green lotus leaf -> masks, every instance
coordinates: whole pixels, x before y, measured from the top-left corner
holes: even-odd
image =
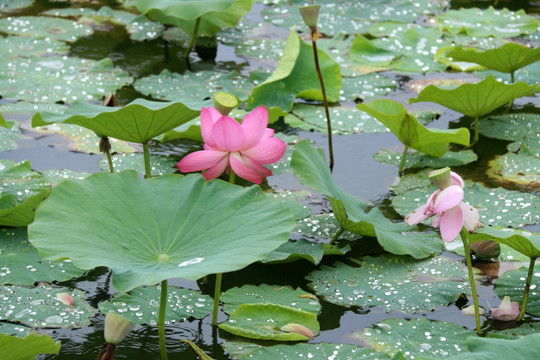
[[[3,195],[0,199],[0,225],[5,226],[11,226],[15,227],[22,226],[26,226],[34,220],[35,211],[42,201],[47,198],[51,191],[47,189],[29,197],[23,203],[17,203],[16,195],[11,194]]]
[[[193,36],[196,19],[201,18],[200,22],[198,34],[211,37],[216,35],[221,29],[235,26],[241,17],[248,13],[252,4],[252,0],[144,0],[137,0],[137,7],[140,12],[155,21],[158,21],[166,25],[173,25],[182,28],[184,31]]]
[[[490,50],[480,50],[473,48],[469,48],[457,47],[448,52],[446,55],[454,60],[472,62],[486,67],[490,69],[506,73],[512,73],[524,67],[540,60],[540,48],[533,49],[516,43],[509,42],[499,48]]]
[[[4,0],[0,6],[0,11],[8,13],[14,10],[16,10],[27,7],[33,4],[35,0]]]
[[[250,358],[263,360],[284,359],[353,359],[378,360],[385,360],[391,358],[383,353],[377,352],[372,349],[349,344],[331,344],[327,343],[309,344],[299,343],[292,345],[285,344],[270,346],[266,346],[248,353],[245,359]]]
[[[30,242],[39,250],[41,257],[50,260],[69,257],[78,268],[91,269],[97,266],[107,266],[113,270],[113,284],[117,290],[124,292],[144,284],[154,284],[173,277],[179,277],[194,280],[210,274],[238,270],[262,258],[287,240],[294,223],[290,209],[262,195],[258,187],[243,188],[218,181],[205,182],[201,175],[168,175],[144,180],[134,171],[125,171],[120,173],[103,173],[95,174],[81,181],[66,180],[57,186],[47,201],[42,204],[36,214],[36,219],[28,228]]]
[[[424,356],[432,356],[439,359],[461,354],[466,348],[466,341],[472,337],[477,337],[474,332],[466,329],[460,325],[451,322],[441,321],[430,321],[425,317],[414,319],[407,320],[394,318],[388,319],[364,329],[362,333],[354,333],[353,337],[360,339],[366,342],[368,346],[372,346],[376,351],[380,351],[392,356],[401,351],[406,354],[408,359],[417,358],[421,355]]]
[[[316,335],[319,331],[319,325],[316,314],[280,305],[268,303],[252,303],[241,305],[232,313],[227,321],[219,324],[219,328],[236,335],[254,339],[285,341],[296,341],[309,340],[309,337],[297,332],[290,332],[281,329],[286,325],[293,324],[298,324],[310,330]]]
[[[349,54],[351,59],[360,63],[384,68],[390,68],[390,65],[397,55],[390,51],[378,47],[365,37],[361,35],[357,35],[352,46]]]
[[[0,313],[0,320],[6,320],[12,322],[17,321],[33,327],[55,327],[70,328],[86,326],[90,325],[90,318],[96,314],[98,311],[83,301],[86,293],[77,289],[70,290],[62,287],[52,287],[48,285],[42,284],[34,288],[14,286],[0,286],[0,298],[3,302],[3,307]],[[71,306],[65,305],[56,298],[58,294],[63,294],[65,293],[72,297],[75,303]]]
[[[507,245],[530,258],[536,258],[540,257],[540,235],[526,231],[517,229],[485,227],[477,230],[476,234],[470,234],[471,241],[478,241],[487,239],[495,241],[499,243]]]
[[[456,143],[462,145],[469,145],[469,141],[470,135],[468,129],[464,128],[444,130],[440,129],[429,129],[419,123],[417,119],[408,113],[405,107],[393,100],[377,100],[367,103],[358,104],[357,108],[366,112],[376,118],[388,127],[398,138],[403,144],[430,156],[439,157],[443,156],[448,150],[449,143]]]
[[[513,80],[511,74],[506,73],[502,73],[494,70],[483,70],[475,71],[473,74],[482,79],[483,79],[491,75],[495,77],[499,81],[504,81],[505,83],[509,83],[517,81],[522,81],[527,83],[532,86],[538,84],[538,78],[540,74],[540,62],[536,62],[532,64],[520,69],[516,70],[514,74],[514,78]]]
[[[0,353],[2,354],[4,360],[34,360],[39,354],[53,354],[57,355],[59,353],[61,345],[59,341],[55,342],[50,336],[43,334],[31,334],[23,338],[22,338],[0,334]]]
[[[321,306],[317,298],[312,294],[304,291],[299,288],[295,289],[289,286],[282,286],[262,284],[258,286],[252,285],[245,285],[241,287],[235,287],[228,290],[220,296],[220,301],[224,302],[223,311],[226,313],[231,314],[242,304],[268,303],[281,305],[308,312],[316,315],[320,312]]]
[[[311,193],[307,191],[292,191],[289,190],[285,191],[280,191],[269,193],[268,191],[266,194],[268,197],[276,200],[281,202],[286,205],[290,208],[296,220],[299,220],[307,217],[311,215],[311,211],[309,207],[301,202],[300,201],[308,197]]]
[[[16,140],[24,138],[22,133],[17,122],[13,120],[6,121],[0,114],[0,151],[4,151],[13,150],[18,147]]]
[[[538,86],[530,86],[524,82],[519,82],[510,85],[498,82],[492,75],[480,82],[475,84],[464,84],[455,89],[449,90],[440,89],[435,86],[431,85],[422,90],[419,94],[417,98],[411,98],[408,103],[425,102],[434,102],[466,115],[474,118],[483,116],[505,104],[519,97],[533,95],[540,90]]]
[[[489,260],[493,260],[497,259],[500,263],[507,262],[502,266],[508,266],[508,269],[500,270],[502,272],[510,270],[511,268],[515,268],[519,267],[520,262],[528,262],[529,258],[521,253],[508,246],[504,244],[499,244],[500,250],[499,256],[495,258],[487,259]],[[450,243],[445,243],[444,246],[445,250],[453,252],[461,256],[464,256],[464,250],[462,241],[455,241]],[[483,237],[479,236],[474,238],[479,240],[491,238],[487,235],[482,235]],[[483,260],[479,259],[477,256],[477,260]]]
[[[0,334],[15,336],[21,338],[23,338],[34,332],[31,328],[24,325],[0,322]]]
[[[332,238],[336,232],[340,229],[340,225],[334,213],[330,213],[328,214],[325,213],[321,214],[316,214],[298,221],[296,226],[293,232],[297,233],[297,234],[318,240],[327,240]],[[340,235],[340,239],[355,240],[359,238],[359,235],[353,233],[346,230]]]
[[[521,140],[528,137],[537,138],[537,134],[540,133],[540,115],[529,113],[519,113],[515,114],[508,114],[496,116],[490,116],[479,122],[479,132],[483,135],[487,137],[511,141]]]
[[[115,171],[131,170],[135,170],[140,174],[145,174],[144,162],[142,153],[133,153],[131,154],[119,154],[111,156]],[[171,174],[177,171],[176,165],[179,161],[163,156],[150,154],[150,165],[153,176],[158,176],[166,174]],[[108,161],[105,156],[99,162],[100,168],[106,171],[110,170]]]
[[[100,134],[121,140],[144,144],[154,137],[174,128],[198,116],[201,108],[196,105],[189,105],[179,102],[154,102],[142,99],[138,99],[120,108],[95,105],[82,101],[77,101],[61,115],[46,113],[38,113],[32,117],[32,127],[48,125],[54,123],[65,123],[79,125]]]
[[[122,316],[137,324],[146,324],[155,326],[158,321],[160,290],[159,286],[141,287],[132,290],[127,294],[116,293],[112,299],[99,303],[99,310],[104,314],[112,312]],[[172,286],[167,286],[167,300],[165,320],[165,324],[171,324],[191,318],[201,319],[212,313],[213,307],[213,300],[210,296],[201,294],[199,291],[180,288]]]
[[[80,38],[93,34],[93,29],[89,26],[70,20],[55,18],[28,16],[22,16],[20,17],[11,17],[0,19],[0,32],[19,36],[23,36],[37,38],[49,38],[69,42],[74,42]]]
[[[525,288],[527,275],[528,275],[528,268],[524,267],[517,270],[507,271],[498,278],[496,283],[495,290],[499,297],[509,296],[512,301],[518,301],[521,305],[523,298],[523,293]],[[540,286],[539,276],[537,270],[533,275],[527,303],[526,313],[536,316],[540,316],[540,298],[538,290]]]
[[[497,10],[491,6],[485,10],[481,10],[477,8],[462,8],[458,10],[451,10],[438,15],[438,20],[437,27],[453,34],[465,32],[470,36],[479,37],[484,37],[493,36],[503,38],[516,37],[522,34],[532,34],[536,32],[538,27],[538,21],[533,17],[528,15],[522,10],[514,12],[507,9]]]
[[[7,123],[5,119],[0,112],[0,127],[9,128],[9,124]]]
[[[427,167],[436,168],[462,166],[477,161],[478,157],[472,150],[463,150],[461,151],[449,151],[439,158],[419,153],[408,153],[405,160],[404,169],[411,168],[420,168]],[[399,165],[401,159],[402,153],[392,152],[386,149],[383,149],[374,154],[374,158],[378,161],[386,164]]]
[[[440,244],[436,245],[431,241],[427,241],[418,236],[417,228],[403,223],[395,223],[386,218],[378,208],[369,209],[366,203],[342,190],[333,179],[326,163],[326,159],[323,152],[314,148],[308,141],[302,141],[297,144],[291,161],[291,165],[296,176],[301,183],[326,196],[332,201],[334,213],[342,228],[363,235],[375,237],[384,249],[394,254],[401,255],[410,255],[418,259],[428,257],[440,250]]]
[[[346,101],[365,101],[375,97],[381,97],[395,90],[397,84],[396,81],[388,77],[377,74],[369,74],[358,77],[350,78],[343,78],[343,89],[344,95],[339,100]]]
[[[69,47],[63,42],[49,38],[39,39],[17,36],[8,36],[4,38],[0,38],[0,52],[6,56],[11,58],[32,56],[41,57],[47,57],[59,55],[66,55],[69,51]]]
[[[325,255],[344,255],[351,249],[349,245],[345,245],[344,247],[339,247],[325,243],[315,243],[303,238],[295,241],[289,241],[267,255],[267,257],[260,262],[267,263],[282,263],[291,262],[303,259],[307,260],[315,265],[319,264]]]
[[[489,167],[487,171],[488,176],[505,183],[512,183],[527,187],[536,188],[540,187],[540,157],[536,156],[525,147],[516,154],[514,153],[509,153],[502,155],[495,156],[495,158],[489,161]]]
[[[299,97],[314,100],[322,100],[322,94],[315,66],[312,46],[305,43],[294,30],[292,30],[285,46],[281,60],[274,72],[267,80],[253,89],[250,99],[247,104],[247,109],[252,109],[260,105],[271,107],[278,106],[285,111],[289,111],[293,106],[294,98]],[[318,49],[318,55],[321,72],[325,82],[326,94],[329,102],[337,102],[342,85],[339,65],[322,51]]]
[[[518,327],[514,328],[501,330],[494,333],[498,337],[508,336],[509,338],[514,339],[517,337],[525,336],[537,333],[540,328],[540,323],[536,322],[529,323],[525,323]]]
[[[401,311],[409,313],[417,313],[423,311],[430,311],[456,301],[462,292],[468,293],[467,270],[459,264],[443,257],[438,257],[417,261],[411,257],[381,256],[379,257],[366,257],[361,261],[353,261],[358,264],[354,267],[340,262],[333,263],[331,267],[323,265],[319,270],[315,270],[306,277],[310,282],[310,286],[316,294],[325,300],[338,305],[363,307],[374,306],[381,306],[386,312]]]
[[[67,108],[66,106],[58,104],[42,103],[33,103],[22,101],[15,103],[5,103],[0,106],[0,112],[3,112],[7,117],[11,114],[33,114],[40,111],[47,112],[51,112],[59,114],[64,112]]]
[[[453,58],[448,55],[449,50],[456,48],[453,46],[441,47],[435,54],[434,58],[436,61],[446,65],[451,69],[460,71],[461,72],[469,72],[477,70],[484,70],[485,67],[473,62],[462,61]]]
[[[49,184],[54,187],[66,179],[81,180],[87,177],[92,174],[85,172],[77,172],[70,170],[66,169],[62,170],[54,169],[49,170],[40,172]]]

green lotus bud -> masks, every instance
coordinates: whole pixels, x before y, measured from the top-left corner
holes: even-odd
[[[440,169],[434,170],[428,173],[428,176],[432,183],[436,185],[440,190],[442,190],[452,185],[451,176],[451,171],[449,167],[445,167]]]
[[[475,255],[477,259],[484,260],[490,260],[496,258],[500,255],[500,244],[492,240],[482,240],[470,244],[471,253]]]
[[[302,325],[295,323],[290,323],[281,327],[280,330],[283,331],[291,333],[297,333],[304,336],[308,338],[311,338],[315,336],[313,332],[313,331]]]
[[[129,334],[134,327],[135,323],[117,314],[109,312],[106,316],[105,323],[105,328],[104,335],[106,342],[117,345]]]
[[[234,95],[223,91],[219,91],[214,94],[214,106],[223,116],[227,116],[233,109],[239,106],[239,102],[238,98]]]
[[[312,28],[317,26],[318,19],[319,13],[320,5],[310,5],[308,6],[304,6],[299,8],[299,10],[304,22],[308,27]]]

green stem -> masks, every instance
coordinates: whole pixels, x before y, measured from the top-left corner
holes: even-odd
[[[108,152],[107,150],[106,154],[109,166],[110,172],[113,173],[114,173],[114,168],[111,155],[109,150]]]
[[[510,73],[511,77],[511,82],[512,84],[515,83],[515,72],[512,72]]]
[[[161,283],[161,290],[158,324],[159,340],[160,346],[161,360],[167,360],[167,356],[165,334],[165,317],[167,302],[167,280],[163,280]]]
[[[216,325],[217,324],[217,320],[219,307],[219,301],[221,289],[222,275],[222,273],[218,273],[217,275],[216,273],[216,279],[214,293],[214,305],[213,310],[212,325]]]
[[[481,327],[479,306],[474,275],[472,267],[472,263],[471,258],[470,251],[467,238],[468,231],[463,227],[461,230],[460,234],[463,242],[464,248],[465,257],[467,266],[469,278],[473,299],[475,313],[476,325],[476,331],[478,335],[481,335]]]
[[[192,37],[190,43],[186,52],[184,55],[185,60],[186,59],[189,59],[189,55],[191,52],[193,48],[196,41],[197,35],[198,37],[198,32],[201,19],[201,17],[198,17],[196,20]]]
[[[505,113],[508,113],[513,105],[513,103],[514,99],[510,100],[506,109]],[[515,83],[515,73],[513,72],[510,73],[511,77],[511,82],[512,84]]]
[[[406,157],[408,150],[408,145],[405,145],[404,152],[403,150],[402,156],[399,167],[399,174],[401,174],[403,170],[405,163]]]
[[[151,174],[150,157],[148,145],[148,142],[145,142],[143,145],[144,160],[145,166],[145,178],[151,178]]]
[[[521,308],[517,321],[521,321],[526,311],[526,308],[528,300],[528,296],[532,279],[533,272],[535,264],[536,259],[535,257],[530,259],[530,262],[528,271],[528,275],[526,281]]]
[[[235,174],[233,170],[231,168],[229,175],[230,179],[229,177],[229,181],[231,184],[235,184]]]
[[[336,242],[339,237],[343,232],[344,231],[343,227],[340,227],[340,228],[333,237],[330,242],[331,246],[332,245]]]
[[[332,172],[334,165],[334,159],[332,137],[332,132],[330,116],[328,107],[328,103],[323,79],[319,64],[317,48],[316,41],[314,38],[314,34],[312,29],[312,41],[316,70],[319,78],[324,105],[327,122],[328,140],[329,154],[330,162],[329,167]]]
[[[479,120],[478,115],[476,118],[475,116],[474,129],[474,136],[473,143],[469,146],[476,144],[479,138]]]

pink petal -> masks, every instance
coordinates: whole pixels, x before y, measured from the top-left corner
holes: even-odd
[[[442,215],[435,215],[432,219],[431,223],[432,227],[438,228],[440,226],[441,216]]]
[[[57,293],[56,295],[56,299],[65,305],[72,307],[74,304],[74,300],[69,294],[65,293]]]
[[[213,167],[225,157],[229,154],[226,152],[218,151],[202,150],[187,155],[177,164],[177,168],[182,172],[191,172],[204,170]]]
[[[481,225],[479,213],[477,209],[467,204],[463,203],[462,203],[458,206],[462,209],[464,216],[464,225],[466,229],[470,232],[474,232],[475,231],[477,227],[482,227],[479,225]]]
[[[406,216],[404,220],[407,224],[411,225],[415,225],[422,222],[428,218],[433,215],[433,213],[429,211],[425,211],[427,210],[428,204],[426,204],[419,207],[415,210],[414,210]]]
[[[267,177],[272,175],[272,171],[267,168],[266,167],[251,160],[250,158],[242,156],[241,158],[246,165],[250,167],[253,171],[257,172],[260,176]]]
[[[285,152],[287,147],[285,143],[281,139],[275,138],[261,140],[259,143],[252,147],[242,151],[241,152],[243,156],[248,157],[255,162],[262,164],[270,164],[279,161],[283,156]]]
[[[274,135],[274,129],[266,128],[263,134],[262,139],[272,138]]]
[[[424,214],[431,213],[430,217],[432,214],[433,216],[434,205],[433,207],[434,201],[439,194],[440,194],[441,190],[437,189],[428,199],[428,200],[426,203],[426,207],[424,210]]]
[[[520,306],[518,302],[511,302],[510,297],[505,295],[502,302],[498,308],[492,310],[492,315],[495,320],[504,321],[512,321],[516,320],[520,312]]]
[[[202,108],[200,116],[201,122],[201,134],[204,142],[215,148],[215,142],[212,135],[212,129],[217,120],[223,116],[215,108],[209,107],[207,108]]]
[[[218,178],[221,174],[227,170],[229,166],[229,153],[224,153],[227,155],[226,156],[214,165],[204,172],[203,177],[208,181],[212,179]]]
[[[245,159],[238,153],[231,153],[230,160],[230,164],[233,171],[240,177],[254,183],[259,184],[263,181],[264,176],[245,163]]]
[[[456,173],[455,172],[451,172],[450,174],[451,178],[451,181],[453,185],[457,185],[463,188],[465,184],[461,177]]]
[[[245,137],[242,130],[241,125],[237,121],[232,118],[228,117],[221,117],[214,125],[212,129],[212,137],[216,144],[217,148],[224,151],[232,152],[237,151],[244,147],[245,141]]]
[[[241,126],[245,137],[245,141],[244,148],[249,148],[257,144],[262,138],[268,124],[268,113],[267,109],[263,106],[259,106],[251,112],[244,116]]]
[[[463,199],[463,195],[464,195],[463,191],[461,187],[455,185],[451,185],[440,192],[440,194],[435,198],[433,206],[435,214],[440,214],[459,205]]]
[[[441,236],[445,242],[451,242],[456,239],[461,230],[463,226],[463,212],[460,207],[455,207],[443,213],[440,219],[440,228]]]

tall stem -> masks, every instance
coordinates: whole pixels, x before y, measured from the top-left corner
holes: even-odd
[[[474,130],[474,136],[473,143],[469,146],[475,145],[479,138],[479,120],[478,116],[475,117]]]
[[[401,174],[403,170],[405,163],[406,157],[408,150],[408,145],[405,145],[404,152],[403,150],[402,156],[399,167],[399,174]]]
[[[145,168],[145,178],[151,178],[151,174],[150,157],[148,145],[148,141],[143,144],[143,149]]]
[[[110,172],[113,173],[114,173],[114,166],[112,160],[112,158],[109,150],[108,152],[107,150],[106,154],[109,166]]]
[[[522,303],[520,312],[518,316],[517,321],[521,321],[526,311],[526,308],[528,300],[528,296],[532,279],[536,258],[532,258],[531,257],[528,271],[528,275],[526,281],[525,289],[524,290]]]
[[[160,348],[161,360],[167,360],[166,342],[165,335],[165,317],[167,302],[167,280],[163,280],[161,283],[161,291],[159,312],[158,319],[158,327]]]
[[[196,20],[192,37],[190,43],[186,52],[184,55],[185,60],[186,59],[189,59],[189,55],[191,52],[194,46],[196,39],[198,35],[199,26],[200,26],[201,17],[198,17]]]
[[[334,162],[331,122],[329,113],[328,104],[324,83],[322,75],[320,68],[318,57],[317,47],[316,43],[317,31],[316,26],[315,29],[311,28],[312,43],[313,47],[314,57],[317,74],[319,78],[323,100],[327,122],[328,140],[329,154],[330,162],[329,167],[331,171],[333,170]]]
[[[222,273],[217,273],[216,276],[215,286],[214,293],[214,305],[213,310],[212,325],[216,325],[217,324],[217,320],[219,307],[219,301],[221,289],[222,275]]]
[[[481,327],[479,306],[474,275],[472,267],[472,263],[471,259],[470,250],[468,243],[467,237],[468,231],[463,227],[460,233],[463,243],[465,256],[468,272],[469,280],[471,288],[473,299],[475,313],[476,325],[476,331],[478,335],[481,335]]]
[[[330,242],[331,246],[332,245],[336,242],[339,237],[343,232],[344,231],[343,227],[340,227],[340,228],[333,237]]]

